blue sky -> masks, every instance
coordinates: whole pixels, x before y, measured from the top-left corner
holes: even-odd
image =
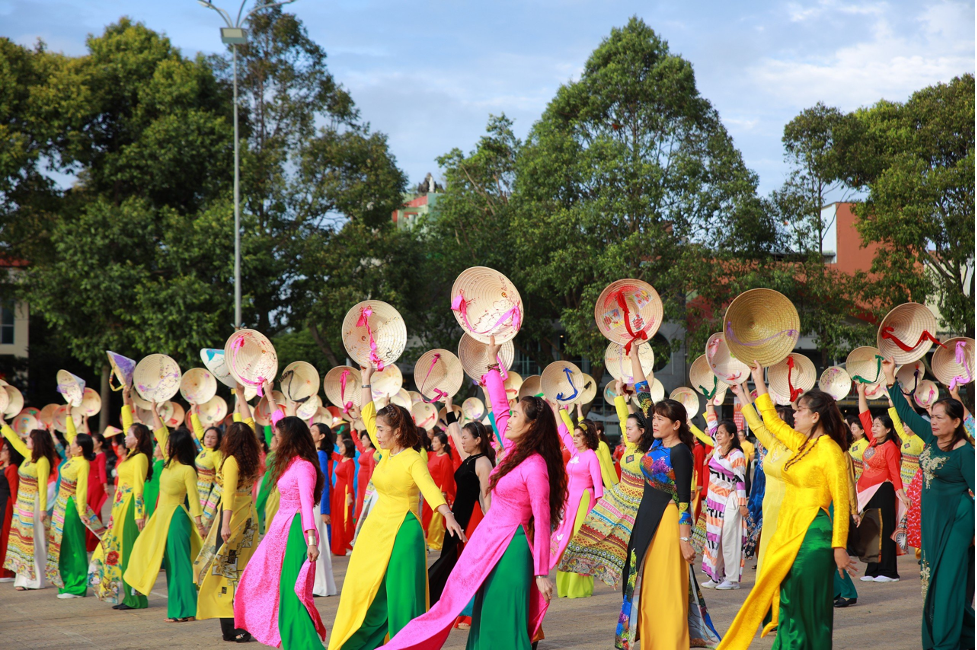
[[[974,1],[851,2],[828,0],[813,2],[631,2],[496,0],[492,2],[299,0],[288,8],[302,18],[311,36],[327,50],[331,72],[350,92],[373,129],[387,133],[395,156],[413,185],[429,171],[439,175],[434,158],[456,147],[469,151],[483,132],[489,114],[505,113],[515,120],[520,136],[527,132],[561,84],[578,78],[587,57],[613,27],[623,25],[632,14],[643,18],[678,53],[693,63],[700,92],[714,104],[749,167],[758,173],[763,194],[782,184],[786,171],[780,140],[784,124],[818,100],[848,111],[884,99],[903,101],[915,90],[975,70]],[[126,15],[168,35],[186,54],[219,50],[219,17],[190,0],[0,0],[0,34],[27,46],[40,37],[54,50],[83,55],[85,37]],[[239,7],[239,0],[214,0],[226,9]]]

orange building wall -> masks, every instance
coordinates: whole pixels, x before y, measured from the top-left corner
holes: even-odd
[[[838,203],[836,210],[837,253],[836,262],[832,266],[845,273],[852,274],[858,271],[868,272],[878,249],[878,244],[872,243],[863,248],[863,241],[855,226],[856,218],[852,210],[853,203]]]

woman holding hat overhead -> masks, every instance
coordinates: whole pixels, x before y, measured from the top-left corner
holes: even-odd
[[[444,515],[446,529],[454,535],[464,536],[419,453],[420,437],[409,412],[398,405],[390,404],[377,411],[372,399],[371,380],[375,369],[370,365],[362,370],[361,417],[375,447],[381,450],[382,457],[374,470],[373,483],[380,497],[363,525],[362,534],[370,545],[356,544],[351,555],[329,646],[330,650],[371,650],[381,645],[388,634],[392,637],[409,622],[427,609],[427,575],[423,531],[415,513],[420,491],[430,507]]]
[[[196,489],[197,479],[194,463],[196,451],[191,432],[182,426],[170,433],[159,417],[155,403],[153,405],[154,433],[158,444],[164,451],[165,464],[160,476],[160,497],[155,511],[132,548],[132,557],[124,573],[124,579],[137,591],[148,596],[158,576],[161,566],[165,569],[167,584],[167,622],[185,622],[195,619],[197,611],[197,590],[194,583],[192,563],[202,548],[202,514]],[[186,500],[189,504],[189,512],[184,504]],[[191,525],[191,515],[195,525]]]
[[[0,430],[7,442],[25,459],[18,468],[18,494],[12,517],[11,532],[3,567],[15,573],[15,589],[21,591],[48,587],[45,573],[47,552],[48,496],[48,481],[51,470],[59,461],[51,434],[42,429],[32,430],[25,440],[21,440],[3,419],[0,413]]]
[[[531,641],[538,632],[554,589],[548,577],[551,524],[558,522],[566,494],[566,479],[553,412],[545,401],[537,396],[523,396],[510,410],[498,364],[492,364],[482,379],[499,428],[506,438],[505,455],[492,472],[489,487],[491,506],[463,551],[438,601],[429,612],[413,620],[385,646],[385,650],[414,649],[435,650],[442,647],[454,621],[474,596],[473,619],[468,638],[468,649],[499,648],[530,650]],[[489,348],[489,358],[497,358],[499,347],[492,339]],[[527,531],[532,520],[532,543]]]
[[[778,518],[778,527],[768,546],[763,570],[720,645],[721,649],[744,649],[750,646],[757,628],[780,594],[779,611],[773,610],[773,620],[764,628],[763,636],[777,625],[776,647],[809,648],[832,648],[834,571],[854,571],[855,564],[846,551],[849,521],[849,465],[843,453],[847,448],[847,427],[834,400],[829,394],[815,389],[802,394],[795,403],[795,426],[790,427],[779,418],[764,382],[763,367],[756,363],[751,370],[758,394],[756,403],[768,431],[792,451],[792,455],[784,464],[783,473],[787,488]],[[833,502],[835,506],[833,518],[827,513]]]
[[[965,411],[961,402],[952,398],[943,398],[933,404],[929,424],[910,406],[895,379],[895,363],[887,358],[882,365],[888,392],[900,417],[927,444],[919,458],[923,477],[921,499],[921,574],[924,593],[922,624],[922,647],[926,650],[973,647],[975,622],[973,602],[974,596],[972,576],[974,572],[974,555],[973,538],[975,522],[973,493],[975,489],[974,447],[964,427]]]
[[[872,430],[873,440],[862,454],[863,470],[857,483],[859,510],[879,509],[881,518],[881,561],[868,563],[865,574],[860,580],[871,582],[894,582],[899,580],[896,562],[896,544],[892,537],[908,502],[901,479],[899,442],[894,423],[888,415],[880,415],[872,418],[865,395],[866,387],[864,383],[858,382],[856,386],[859,398],[859,416],[864,430]]]
[[[197,475],[197,489],[201,509],[203,514],[202,519],[205,530],[210,530],[211,524],[217,512],[221,497],[220,487],[215,480],[217,469],[222,465],[223,459],[221,452],[222,432],[217,426],[211,426],[204,430],[199,419],[196,404],[191,410],[191,421],[194,436],[199,443],[201,448],[195,459],[194,463]]]
[[[24,462],[24,457],[11,444],[0,436],[0,481],[0,582],[14,582],[16,573],[8,569],[2,568],[5,562],[14,509],[18,496],[18,473],[20,465]]]

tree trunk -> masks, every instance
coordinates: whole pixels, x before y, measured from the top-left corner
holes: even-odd
[[[110,411],[111,407],[111,392],[110,384],[111,368],[109,364],[105,363],[102,367],[101,372],[100,392],[101,404],[101,408],[99,416],[99,425],[98,430],[102,434],[109,424]]]
[[[310,322],[308,327],[311,335],[317,345],[332,365],[333,367],[341,365],[330,347],[322,338],[315,323]]]

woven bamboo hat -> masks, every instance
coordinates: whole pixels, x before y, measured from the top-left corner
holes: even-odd
[[[281,391],[289,401],[303,403],[309,400],[318,392],[320,385],[320,378],[316,369],[312,364],[304,361],[296,361],[286,365],[281,374],[279,380]]]
[[[112,351],[106,351],[112,371],[110,377],[115,377],[119,384],[119,389],[123,387],[131,387],[132,384],[133,374],[136,364],[134,360]]]
[[[146,400],[139,396],[137,392],[132,395],[133,405],[137,410],[139,409],[147,411],[151,410],[152,406],[151,402]]]
[[[606,338],[623,346],[629,351],[632,344],[653,337],[660,327],[663,319],[663,304],[657,291],[649,283],[636,279],[623,279],[611,283],[602,291],[595,304],[595,320],[599,330]]]
[[[785,295],[770,289],[761,288],[747,291],[736,297],[727,309],[724,319],[723,332],[731,354],[749,365],[756,361],[767,368],[784,359],[794,348],[799,338],[800,320],[796,308]]]
[[[670,399],[676,400],[685,406],[688,419],[692,419],[698,413],[699,407],[699,398],[697,393],[690,388],[685,387],[681,387],[676,389],[669,395]]]
[[[837,401],[845,398],[850,393],[852,385],[852,381],[847,371],[839,366],[832,366],[827,368],[823,371],[819,380],[819,388],[830,395]]]
[[[869,400],[878,400],[885,399],[887,395],[887,391],[883,383],[877,383],[877,384],[866,385],[866,398]]]
[[[159,405],[158,412],[163,423],[170,428],[174,428],[182,425],[186,418],[186,414],[185,410],[179,403],[172,401],[168,401]]]
[[[139,361],[134,371],[133,380],[136,392],[147,401],[160,403],[169,400],[176,395],[179,390],[181,382],[181,372],[177,362],[167,355],[159,354],[151,354]]]
[[[715,373],[713,373],[705,354],[699,356],[694,360],[689,369],[689,378],[691,387],[698,393],[708,400],[713,398],[721,391],[724,395],[728,386],[725,382],[721,381]]]
[[[40,412],[37,417],[41,424],[46,428],[50,429],[53,425],[54,419],[54,414],[61,405],[55,404],[48,404],[40,410]],[[5,393],[0,399],[1,400],[6,398]]]
[[[606,402],[613,405],[616,397],[615,385],[615,381],[612,380],[607,383],[604,388],[603,392],[603,396]]]
[[[896,372],[896,377],[901,387],[902,392],[908,396],[913,394],[918,387],[920,382],[925,378],[926,372],[925,363],[921,360],[917,360],[899,367]]]
[[[884,357],[891,358],[898,364],[907,364],[925,356],[936,340],[937,323],[935,317],[927,306],[916,303],[906,303],[893,308],[881,322],[877,336],[877,345]]]
[[[406,409],[409,411],[413,404],[411,396],[407,390],[401,388],[398,392],[390,396],[390,402]]]
[[[468,397],[462,404],[462,412],[467,419],[471,421],[477,421],[482,419],[486,414],[485,404],[478,397]]]
[[[726,398],[728,389],[728,385],[720,383],[717,391],[713,398],[712,397],[712,402],[715,406],[719,406],[723,404]]]
[[[67,433],[67,418],[71,416],[70,411],[71,407],[67,404],[59,406],[55,411],[52,420],[52,425],[55,430],[63,433]]]
[[[39,422],[36,416],[31,411],[23,410],[13,418],[11,425],[15,432],[22,438],[27,436],[31,430],[39,428]]]
[[[791,353],[783,360],[772,366],[768,369],[768,381],[770,386],[779,394],[789,397],[791,402],[795,401],[801,394],[813,388],[817,382],[818,377],[815,365],[807,356],[797,353]]]
[[[57,384],[57,391],[62,394],[66,402],[74,406],[80,405],[83,396],[85,385],[85,381],[64,369],[58,371],[56,376]]]
[[[8,401],[3,413],[6,418],[12,418],[22,410],[24,406],[24,399],[22,393],[15,387],[8,384],[3,388],[7,395]]]
[[[489,343],[493,335],[498,345],[513,339],[521,327],[523,319],[523,305],[518,291],[508,278],[497,271],[486,267],[476,266],[465,270],[456,279],[451,290],[451,309],[458,323],[467,334],[483,343]]]
[[[492,359],[488,354],[488,345],[466,333],[461,338],[458,348],[458,357],[466,374],[477,382],[481,382],[482,376],[488,372],[488,366],[498,362],[501,368],[507,370],[512,366],[514,355],[514,346],[511,340],[500,344],[500,350],[497,359]]]
[[[227,403],[221,396],[215,395],[211,399],[204,403],[198,405],[198,417],[202,425],[206,427],[214,425],[220,422],[226,417],[228,410]]]
[[[650,393],[652,401],[656,403],[664,399],[665,397],[665,390],[661,381],[656,378],[650,384]]]
[[[269,426],[271,423],[271,414],[272,416],[271,406],[266,394],[260,400],[254,410],[254,418],[256,423],[262,426]],[[277,405],[281,405],[285,403],[285,397],[280,391],[271,391]]]
[[[348,366],[338,366],[330,370],[324,378],[323,383],[324,392],[328,400],[334,405],[343,410],[344,414],[348,414],[350,408],[354,406],[360,406],[360,390],[362,383],[361,374],[358,369]]]
[[[438,413],[438,426],[446,430],[448,426],[447,417],[447,407],[445,406],[440,409]],[[463,420],[464,416],[463,410],[461,406],[453,404],[451,408],[459,422]]]
[[[434,405],[426,402],[419,402],[414,404],[410,410],[416,425],[428,431],[432,430],[438,422],[438,411]]]
[[[525,378],[524,379],[518,391],[518,397],[520,398],[528,396],[541,396],[543,392],[540,385],[540,375],[532,375]]]
[[[584,405],[591,403],[597,395],[598,389],[597,383],[591,375],[583,373],[583,386],[580,390],[580,394],[577,401],[579,404]]]
[[[575,404],[583,388],[583,374],[575,364],[567,361],[558,361],[550,364],[544,369],[540,377],[540,386],[546,398],[562,405]]]
[[[614,379],[621,380],[628,384],[635,384],[630,357],[624,350],[624,346],[615,342],[611,342],[606,349],[604,359],[607,370]],[[638,355],[641,366],[649,380],[655,375],[653,371],[655,362],[654,352],[651,346],[646,344],[638,346]]]
[[[408,390],[407,392],[411,400],[410,405],[411,406],[416,403],[423,402],[423,397],[416,391],[412,391]]]
[[[320,399],[317,395],[313,395],[299,404],[295,412],[296,416],[304,420],[309,420],[314,417],[321,405]]]
[[[384,367],[382,371],[375,371],[371,379],[371,391],[374,399],[389,398],[397,394],[402,390],[403,384],[403,377],[401,371],[395,364],[391,364]]]
[[[101,409],[101,399],[99,393],[91,388],[86,387],[79,407],[86,417],[91,417],[98,413]]]
[[[390,304],[377,300],[367,300],[357,304],[348,311],[342,324],[342,339],[349,356],[361,366],[371,365],[379,370],[396,362],[405,349],[407,338],[406,325],[400,313]]]
[[[208,370],[204,368],[193,368],[184,373],[181,380],[180,389],[180,393],[187,402],[191,404],[201,404],[207,402],[216,395],[217,389],[217,381],[213,374]]]
[[[510,401],[518,398],[523,381],[522,375],[514,371],[508,371],[503,380],[503,385],[505,389],[507,398]],[[542,388],[540,388],[540,392],[542,392]]]
[[[249,329],[242,329],[233,333],[227,340],[224,347],[224,360],[230,375],[242,385],[260,389],[265,381],[273,382],[278,370],[278,359],[277,354],[271,342],[266,336],[255,330]]]
[[[750,369],[748,365],[734,356],[730,350],[725,335],[721,333],[713,333],[708,340],[705,349],[705,356],[711,370],[722,381],[727,385],[739,384],[747,380],[750,375]]]
[[[792,403],[789,397],[778,392],[768,387],[768,391],[771,399],[776,405],[785,406],[790,406]]]
[[[464,374],[460,360],[450,351],[443,349],[435,349],[424,353],[418,360],[414,368],[414,381],[419,393],[423,396],[426,401],[444,401],[445,397],[454,396],[460,389],[464,381]]]
[[[4,386],[0,386],[0,412],[5,414],[8,406],[9,398]]]
[[[939,387],[935,382],[928,380],[922,380],[914,395],[915,402],[922,408],[930,408],[939,398]]]
[[[108,424],[102,434],[106,438],[110,438],[118,435],[122,433],[122,430],[118,428]]]
[[[943,343],[943,347],[938,348],[932,357],[931,364],[933,375],[942,383],[952,389],[958,386],[973,382],[975,378],[975,340],[971,338],[959,337],[949,339]]]
[[[883,357],[878,349],[870,346],[863,346],[855,349],[848,355],[845,366],[848,373],[854,382],[866,384],[879,384],[883,379],[881,364]]]
[[[205,366],[214,376],[219,381],[232,389],[236,387],[237,383],[226,366],[224,353],[224,349],[205,349],[200,350],[201,359]]]

